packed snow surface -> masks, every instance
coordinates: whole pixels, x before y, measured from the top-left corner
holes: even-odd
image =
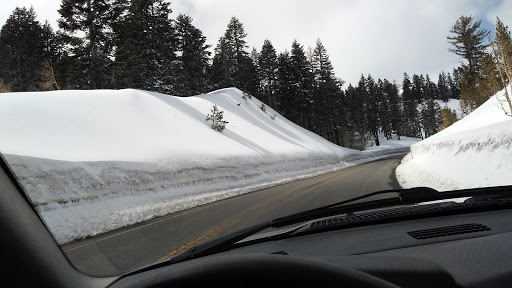
[[[49,92],[5,93],[0,95],[0,149],[14,170],[31,199],[60,243],[64,243],[202,204],[323,173],[391,154],[404,154],[417,139],[410,139],[383,141],[381,147],[372,147],[363,152],[340,147],[287,120],[271,108],[261,109],[264,104],[254,97],[244,98],[242,92],[234,87],[198,96],[178,97],[138,90],[53,91]],[[204,120],[215,103],[224,113],[224,120],[229,122],[222,133],[211,129],[211,123]]]
[[[504,100],[504,90],[495,95],[474,111],[451,126],[428,138],[411,146],[411,152],[403,158],[402,163],[396,170],[396,175],[400,185],[404,188],[423,186],[431,187],[441,191],[470,188],[507,185],[512,185],[512,117],[507,116],[503,107],[500,102]]]

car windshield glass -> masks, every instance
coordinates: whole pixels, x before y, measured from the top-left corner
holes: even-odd
[[[0,150],[33,205],[74,267],[85,274],[99,276],[120,275],[174,256],[196,246],[258,224],[379,191],[428,186],[438,191],[512,185],[512,106],[510,85],[512,40],[510,34],[510,3],[506,1],[250,1],[166,1],[162,0],[86,1],[69,0],[27,1],[6,0],[0,15]],[[397,196],[377,193],[371,197],[359,199],[358,203]]]

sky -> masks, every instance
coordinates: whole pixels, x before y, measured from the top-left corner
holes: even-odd
[[[224,33],[231,17],[236,16],[243,24],[247,34],[248,53],[255,47],[259,52],[265,39],[269,39],[278,52],[290,51],[292,42],[296,40],[307,49],[315,46],[317,39],[321,40],[329,55],[337,76],[347,83],[357,84],[362,74],[401,83],[405,71],[409,74],[429,74],[433,81],[437,81],[437,76],[442,71],[451,72],[463,59],[448,51],[450,45],[445,38],[450,35],[449,31],[459,17],[472,15],[477,20],[482,20],[483,27],[493,30],[497,15],[507,25],[512,27],[512,0],[421,0],[417,1],[401,0],[368,0],[364,1],[346,0],[260,0],[256,1],[234,0],[172,0],[172,19],[181,13],[192,17],[194,25],[202,30],[207,39],[207,43],[215,47],[219,39]],[[57,29],[58,10],[62,0],[2,0],[2,9],[0,13],[0,23],[4,23],[16,6],[33,6],[41,23],[47,20]]]

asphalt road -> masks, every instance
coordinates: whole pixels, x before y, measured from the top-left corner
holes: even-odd
[[[400,188],[394,176],[395,169],[399,164],[402,157],[395,157],[350,167],[326,174],[250,193],[179,212],[89,238],[64,245],[63,249],[67,256],[77,269],[87,274],[107,276],[121,274],[162,259],[166,259],[182,252],[194,246],[241,229],[280,217],[348,199],[376,191]]]

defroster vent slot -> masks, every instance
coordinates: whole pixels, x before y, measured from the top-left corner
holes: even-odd
[[[410,236],[416,239],[420,240],[441,237],[456,235],[471,233],[492,230],[485,225],[472,223],[468,224],[449,226],[422,230],[407,232]]]

